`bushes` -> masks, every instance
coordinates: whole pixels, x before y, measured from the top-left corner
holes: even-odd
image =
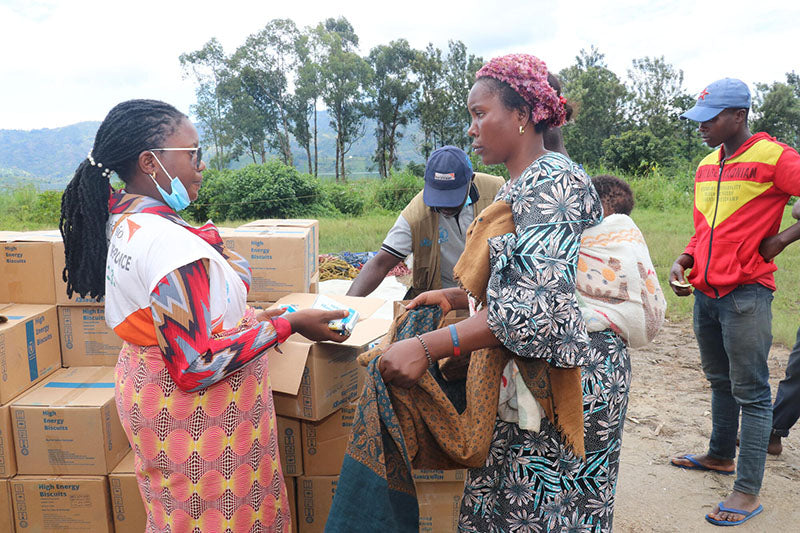
[[[57,227],[60,216],[60,205],[62,192],[49,190],[40,193],[34,185],[26,185],[5,189],[0,197],[0,230],[22,230]]]
[[[392,171],[390,177],[379,181],[374,190],[374,203],[379,206],[389,211],[398,212],[404,208],[424,186],[424,181],[423,177],[417,176],[406,170],[401,172],[396,172]]]
[[[323,192],[323,200],[327,199],[335,210],[342,214],[355,216],[359,216],[364,213],[366,205],[366,199],[363,193],[364,187],[352,183],[344,184],[330,181],[332,182],[325,182],[322,188]]]
[[[197,219],[214,218],[220,220],[229,219],[236,220],[258,218],[294,218],[306,215],[319,200],[321,189],[319,182],[299,173],[294,167],[286,166],[274,160],[262,165],[251,165],[237,170],[209,171],[205,173],[203,186],[196,202],[191,207],[190,215]]]
[[[644,175],[651,171],[655,166],[666,162],[665,155],[671,153],[664,150],[663,143],[647,130],[630,130],[618,135],[606,138],[602,143],[603,153],[603,162],[608,165],[619,169],[627,173],[638,175]]]

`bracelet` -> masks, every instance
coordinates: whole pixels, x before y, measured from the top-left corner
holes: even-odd
[[[459,339],[455,325],[450,325],[448,329],[449,329],[453,346],[453,356],[458,358],[461,354],[461,351],[459,343]]]
[[[429,366],[433,366],[433,361],[429,350],[425,342],[420,335],[415,335],[415,336],[423,346],[427,360],[428,360]]]

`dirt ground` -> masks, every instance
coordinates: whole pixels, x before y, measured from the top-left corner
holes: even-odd
[[[700,359],[691,324],[691,322],[667,323],[655,341],[644,349],[631,350],[633,373],[629,407],[624,432],[614,525],[617,532],[694,532],[719,531],[719,527],[706,522],[704,516],[720,501],[724,500],[732,488],[734,477],[704,472],[683,470],[669,465],[670,457],[685,453],[700,453],[706,450],[711,429],[710,404],[710,389],[700,367]],[[761,497],[765,512],[734,530],[741,532],[800,532],[800,425],[783,442],[783,452],[779,457],[768,456]],[[778,383],[784,375],[789,349],[774,345],[769,358],[772,393],[774,399]]]

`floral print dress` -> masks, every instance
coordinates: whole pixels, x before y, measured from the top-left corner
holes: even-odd
[[[549,152],[532,163],[517,180],[508,183],[496,198],[510,202],[517,232],[490,239],[490,278],[487,292],[488,326],[502,343],[520,357],[543,358],[556,367],[582,367],[586,460],[576,456],[545,417],[538,432],[520,429],[518,425],[497,420],[486,466],[469,470],[460,512],[459,532],[578,532],[595,533],[611,531],[623,423],[625,416],[630,378],[630,365],[624,341],[610,330],[587,334],[575,294],[575,277],[582,230],[598,223],[602,217],[601,204],[587,174],[564,155]]]

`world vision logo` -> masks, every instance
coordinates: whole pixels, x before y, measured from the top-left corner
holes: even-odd
[[[445,173],[435,172],[434,177],[435,180],[450,181],[454,181],[455,179],[455,173]]]
[[[710,94],[706,87],[698,96],[697,99],[700,100],[704,100],[706,96]]]

